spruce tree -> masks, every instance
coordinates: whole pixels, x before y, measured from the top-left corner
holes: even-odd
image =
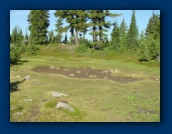
[[[137,26],[136,21],[135,12],[133,9],[131,21],[129,29],[127,36],[127,48],[133,50],[137,50],[138,48],[138,35],[139,35]]]
[[[55,17],[57,17],[58,18],[55,25],[56,27],[55,32],[56,30],[57,34],[55,40],[56,43],[60,43],[62,38],[62,33],[67,31],[66,30],[66,29],[62,27],[63,25],[63,20],[65,17],[65,11],[63,10],[56,10],[55,14],[54,12]]]
[[[22,44],[23,37],[22,30],[22,29],[17,26],[15,26],[15,28],[13,30],[11,35],[12,43],[20,45],[21,44]]]
[[[31,10],[28,16],[29,27],[30,33],[30,38],[32,43],[35,44],[46,44],[48,39],[47,37],[47,33],[48,33],[47,29],[49,26],[49,19],[48,21],[49,15],[49,11],[47,10]]]
[[[160,54],[160,16],[153,13],[151,18],[150,18],[147,26],[145,35],[146,35],[147,42],[150,55],[150,59],[152,59],[152,60],[157,58]]]
[[[27,29],[25,35],[25,40],[28,40],[29,38],[27,33]]]
[[[126,48],[126,47],[127,39],[126,41],[127,35],[127,26],[124,19],[123,19],[120,25],[120,44],[121,50],[125,50]]]
[[[120,48],[120,30],[118,25],[115,21],[114,26],[114,28],[111,34],[111,44],[112,48],[116,49],[114,50],[119,50]]]
[[[107,38],[107,34],[104,33],[107,32],[111,25],[112,25],[111,23],[106,21],[106,18],[109,17],[115,17],[120,15],[118,14],[112,14],[108,11],[110,10],[89,10],[88,13],[88,17],[91,21],[92,22],[88,25],[92,27],[92,32],[90,34],[92,35],[94,44],[97,46],[97,44],[99,45],[103,45],[101,44],[105,41],[103,40]],[[104,46],[100,46],[102,47]]]
[[[74,37],[75,41],[75,45],[77,45],[78,47],[79,43],[79,38],[78,36],[79,32],[84,32],[87,27],[87,22],[86,24],[87,19],[87,15],[85,10],[69,10],[68,12],[68,16],[66,16],[66,21],[70,24],[69,27],[71,27],[72,33],[75,29],[75,39]]]
[[[53,28],[52,30],[48,32],[49,37],[48,38],[48,43],[54,43],[54,39],[55,41],[54,37],[54,33]]]

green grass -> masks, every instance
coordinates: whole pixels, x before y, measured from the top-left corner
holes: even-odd
[[[82,54],[80,53],[75,53],[71,47],[72,51],[63,48],[64,52],[57,46],[44,46],[38,54],[33,56],[23,56],[22,58],[25,62],[19,65],[10,66],[10,82],[20,81],[27,75],[31,76],[31,79],[23,82],[17,85],[20,90],[16,91],[10,93],[10,107],[12,108],[10,112],[10,121],[15,122],[160,122],[160,81],[153,80],[150,78],[160,78],[160,70],[157,65],[153,65],[152,67],[131,61],[124,61],[118,56],[114,60],[110,55],[108,60],[103,57],[103,53],[108,53],[101,51],[97,51],[92,54],[90,52]],[[134,77],[144,79],[140,81],[125,84],[121,84],[110,80],[100,79],[88,79],[70,78],[66,76],[55,74],[33,72],[32,68],[40,66],[53,66],[57,67],[61,66],[66,67],[90,67],[94,69],[109,69],[118,70],[112,75]],[[74,108],[75,112],[72,113],[66,110],[58,109],[55,108],[57,102],[61,101],[65,100],[68,104]],[[56,91],[61,93],[68,94],[68,96],[57,98],[51,96],[51,91]],[[31,102],[25,101],[26,97],[34,100]],[[16,115],[15,112],[22,112],[22,115]],[[50,49],[50,51],[46,51],[46,49]]]

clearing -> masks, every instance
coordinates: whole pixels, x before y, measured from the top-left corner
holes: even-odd
[[[159,67],[150,67],[130,62],[124,62],[114,59],[108,59],[110,60],[102,59],[77,56],[77,57],[71,55],[67,58],[66,53],[61,53],[57,56],[45,55],[39,53],[39,55],[31,56],[23,56],[21,64],[10,66],[10,121],[13,122],[160,122],[160,71]],[[58,102],[62,102],[71,106],[74,110],[74,112],[70,112],[69,110],[61,108],[57,110],[56,106]],[[51,92],[57,92],[61,94],[65,94],[65,96],[52,96]],[[30,76],[30,80],[24,80],[25,76]]]

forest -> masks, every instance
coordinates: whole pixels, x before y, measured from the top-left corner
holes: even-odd
[[[136,22],[137,19],[135,15],[135,11],[132,13],[130,26],[127,26],[124,19],[119,26],[115,19],[113,23],[106,21],[106,17],[110,17],[114,18],[119,16],[122,14],[113,14],[106,10],[58,10],[53,14],[57,18],[56,25],[56,30],[48,31],[47,29],[49,25],[49,10],[32,10],[29,15],[28,18],[30,35],[27,34],[27,30],[24,35],[20,27],[16,26],[13,30],[10,36],[10,48],[11,52],[10,63],[15,63],[18,59],[19,55],[25,52],[30,51],[27,53],[34,53],[38,49],[37,46],[43,45],[54,44],[59,45],[57,44],[63,43],[67,45],[74,45],[78,46],[78,50],[83,51],[87,51],[88,49],[99,50],[100,51],[107,50],[105,51],[112,50],[116,53],[126,53],[130,54],[135,53],[137,60],[141,62],[145,61],[158,60],[160,59],[160,16],[153,13],[151,18],[150,18],[146,29],[139,34],[138,29]],[[106,32],[111,27],[113,27],[110,40],[108,40]],[[71,34],[68,41],[67,33],[64,38],[61,33],[65,33],[69,30]],[[88,32],[92,36],[92,40],[88,40],[84,35]],[[63,27],[63,20],[65,20],[68,25]],[[27,47],[23,45],[28,45]]]
[[[147,23],[146,29],[139,32],[139,23],[137,23],[136,10],[132,10],[131,21],[128,26],[124,17],[120,25],[116,19],[124,14],[113,13],[108,10],[55,10],[54,17],[56,18],[55,29],[49,30],[50,22],[50,10],[30,10],[29,14],[27,17],[28,26],[26,32],[19,26],[15,26],[10,35],[10,122],[19,122],[160,122],[160,14],[155,14],[152,9],[152,15]],[[109,37],[107,33],[111,27],[113,29]],[[107,18],[111,18],[112,22]]]

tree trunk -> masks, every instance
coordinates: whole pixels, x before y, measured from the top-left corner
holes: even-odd
[[[76,34],[75,43],[76,46],[79,46],[78,37],[78,31],[76,31],[75,34]]]
[[[93,42],[96,42],[97,40],[97,36],[95,32],[96,32],[96,27],[93,26],[93,36],[92,34],[93,38]]]
[[[99,26],[99,40],[102,41],[102,26]]]

